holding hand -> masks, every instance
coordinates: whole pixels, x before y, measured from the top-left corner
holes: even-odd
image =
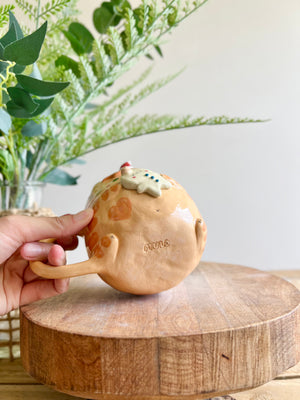
[[[44,217],[10,216],[0,218],[0,316],[22,305],[41,299],[50,297],[64,292],[68,289],[69,279],[46,280],[42,279],[32,272],[29,266],[29,260],[39,260],[43,261],[48,260],[49,264],[56,266],[63,265],[66,261],[65,250],[70,250],[76,248],[78,243],[77,234],[89,223],[93,215],[93,210],[88,209],[74,215],[65,215],[61,217]],[[42,239],[56,238],[56,243],[44,243],[38,241]]]

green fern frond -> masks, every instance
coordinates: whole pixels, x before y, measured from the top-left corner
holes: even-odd
[[[98,110],[98,117],[95,121],[93,125],[94,127],[91,134],[94,134],[98,132],[105,126],[110,124],[121,116],[127,113],[129,109],[133,107],[147,97],[163,87],[176,78],[182,71],[177,73],[156,81],[152,83],[147,85],[141,89],[136,93],[131,93],[132,89],[136,87],[136,85],[132,86],[126,90],[118,94],[118,98],[122,97],[126,92],[126,97],[118,102],[110,102],[111,106],[106,102],[106,107],[100,106],[96,107],[91,113],[94,117]],[[140,78],[144,79],[145,75]]]
[[[15,8],[14,7],[13,5],[3,5],[1,6],[0,7],[0,29],[3,28],[6,24],[9,18],[9,11],[11,11]]]
[[[51,0],[51,2],[47,2],[45,6],[41,7],[39,15],[39,17],[45,20],[51,17],[55,16],[68,6],[71,0]]]
[[[36,17],[37,7],[36,7],[32,4],[29,2],[25,0],[15,0],[16,3],[21,10],[26,14],[27,14],[30,19],[34,19]]]
[[[229,118],[225,116],[220,116],[208,118],[205,117],[195,118],[188,116],[180,118],[170,115],[146,115],[142,116],[134,116],[127,120],[121,118],[114,123],[111,127],[99,134],[93,138],[93,145],[97,148],[131,138],[148,134],[173,130],[208,125],[220,125],[227,124],[250,123],[264,122],[264,120],[257,120],[249,118]]]
[[[83,101],[85,96],[85,91],[81,84],[80,80],[79,80],[71,70],[67,70],[64,75],[65,79],[71,84],[65,89],[64,93],[64,97],[67,101],[70,104],[74,106]]]
[[[94,57],[95,69],[97,76],[98,80],[104,80],[105,78],[108,74],[111,68],[111,63],[110,59],[106,53],[103,44],[96,40],[93,43],[92,49]]]
[[[138,38],[138,32],[135,25],[136,22],[132,10],[128,8],[127,10],[126,8],[125,25],[125,39],[126,49],[129,50],[134,47],[135,44]]]
[[[81,77],[81,84],[85,91],[93,91],[97,85],[98,81],[93,71],[93,69],[87,57],[85,56],[80,56],[79,60],[79,64],[78,64]]]
[[[111,26],[108,30],[108,36],[107,34],[108,40],[108,46],[109,52],[113,65],[117,65],[120,64],[122,58],[125,52],[120,34],[116,28],[112,27]]]
[[[89,116],[92,117],[98,114],[103,112],[111,105],[117,101],[117,100],[126,95],[134,89],[140,84],[149,76],[151,71],[152,71],[152,67],[149,67],[141,74],[139,78],[134,81],[130,84],[121,88],[114,94],[110,95],[109,99],[104,102],[100,103],[95,109],[89,113]]]

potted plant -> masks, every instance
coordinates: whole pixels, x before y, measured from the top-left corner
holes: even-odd
[[[48,182],[64,185],[76,184],[78,177],[74,177],[59,167],[75,162],[89,152],[125,139],[150,133],[200,125],[251,122],[247,119],[219,117],[212,118],[162,115],[142,115],[128,116],[128,111],[144,98],[164,86],[179,74],[173,75],[152,83],[141,86],[151,71],[151,67],[137,79],[118,90],[114,90],[114,84],[142,57],[154,58],[154,53],[162,56],[161,43],[163,38],[184,20],[205,4],[208,0],[198,0],[182,4],[176,0],[144,0],[134,9],[127,0],[104,1],[93,13],[93,24],[99,34],[96,38],[76,17],[76,0],[52,0],[52,2],[16,0],[16,4],[20,11],[27,15],[36,28],[31,34],[26,27],[20,26],[12,11],[13,5],[1,6],[0,26],[8,25],[0,39],[0,161],[2,208],[28,208],[37,189]]]

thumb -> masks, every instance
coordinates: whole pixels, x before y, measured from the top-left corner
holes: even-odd
[[[89,223],[93,215],[93,209],[87,209],[74,215],[69,214],[58,217],[42,217],[14,216],[2,217],[0,220],[0,241],[1,245],[0,250],[0,263],[3,262],[19,248],[23,244],[27,242],[31,242],[49,238],[55,238],[59,239],[77,234],[81,230]]]

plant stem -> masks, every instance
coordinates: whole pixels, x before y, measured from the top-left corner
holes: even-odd
[[[35,20],[36,20],[36,28],[37,30],[39,26],[40,12],[41,0],[38,0],[37,3],[37,8]]]

